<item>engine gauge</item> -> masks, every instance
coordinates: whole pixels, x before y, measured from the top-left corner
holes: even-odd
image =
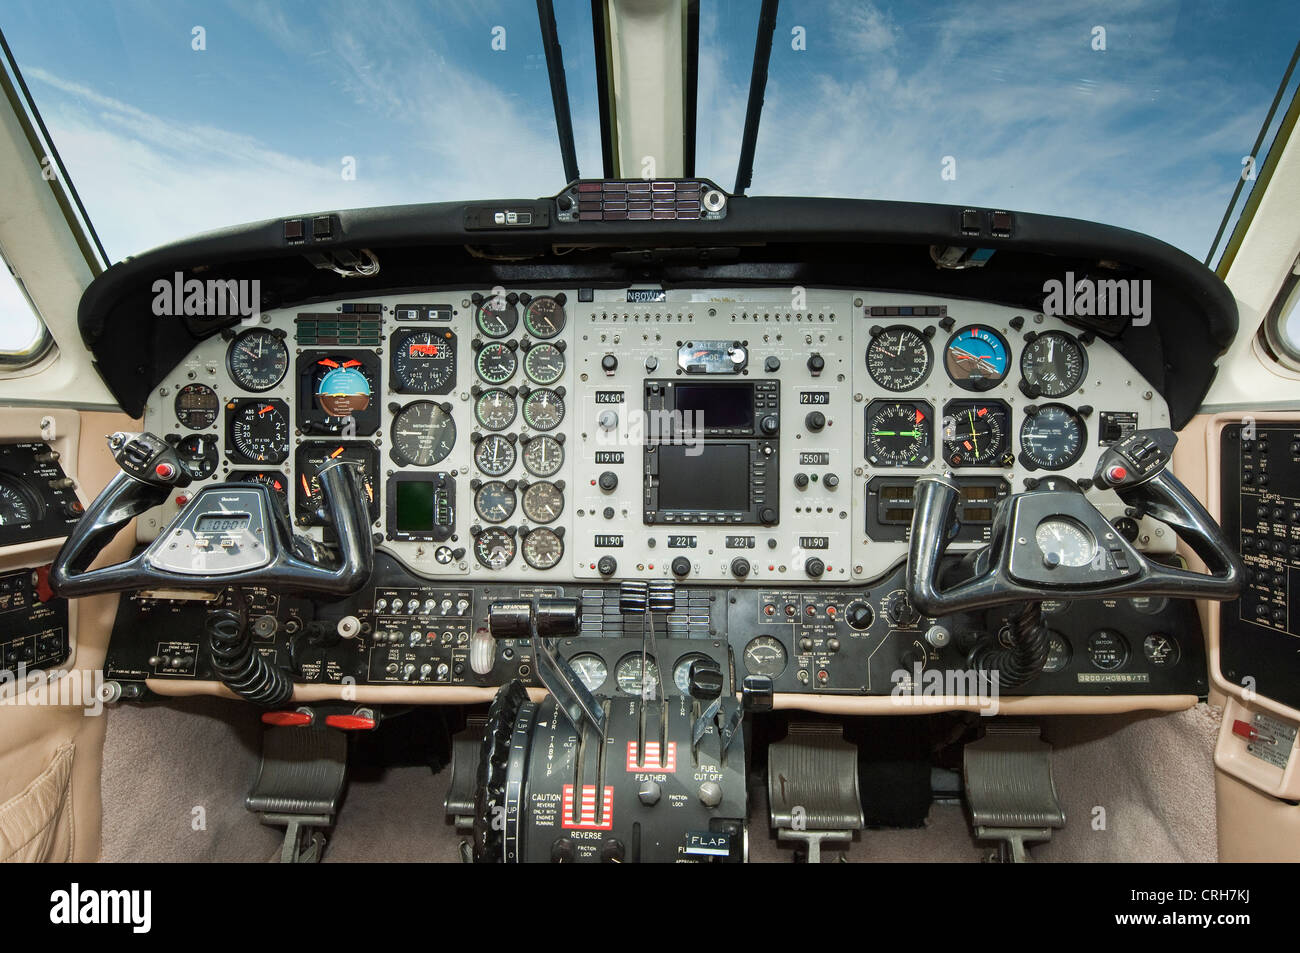
[[[498,388],[490,388],[479,394],[475,403],[475,417],[479,425],[488,430],[499,431],[508,428],[515,420],[518,412],[514,396],[506,390]]]
[[[449,454],[455,443],[456,429],[448,408],[432,401],[417,401],[408,405],[396,414],[391,425],[391,457],[398,465],[429,467],[441,462]]]
[[[475,363],[478,376],[487,383],[495,385],[504,384],[515,375],[518,365],[518,360],[515,350],[505,343],[495,342],[484,345],[478,352]]]
[[[474,554],[479,563],[487,568],[497,570],[503,569],[514,560],[517,550],[517,544],[513,535],[502,528],[493,526],[483,530],[474,540]]]
[[[220,408],[219,398],[213,389],[203,384],[190,384],[178,389],[174,401],[174,411],[179,423],[188,429],[199,430],[209,427],[216,421]]]
[[[596,654],[588,652],[579,654],[567,659],[568,664],[588,691],[595,692],[602,687],[608,676],[608,667],[603,658]]]
[[[1003,381],[1007,373],[1009,364],[1009,347],[1005,338],[998,332],[986,326],[973,325],[961,329],[952,335],[945,348],[945,365],[950,378],[960,387],[967,390],[982,391],[990,389]]]
[[[8,527],[21,526],[33,523],[40,515],[39,504],[29,489],[13,477],[3,473],[0,477],[0,526]]]
[[[1066,332],[1053,330],[1039,334],[1027,343],[1021,356],[1022,390],[1034,397],[1060,398],[1070,394],[1082,384],[1087,372],[1087,358],[1083,347],[1076,338]]]
[[[1069,665],[1072,657],[1072,650],[1068,641],[1064,636],[1053,630],[1048,630],[1048,653],[1041,671],[1045,674],[1053,674],[1061,671]]]
[[[474,453],[475,464],[482,472],[490,476],[501,476],[508,472],[514,465],[517,453],[514,444],[504,436],[497,434],[490,434],[479,441]]]
[[[227,368],[234,383],[244,390],[254,392],[270,390],[280,383],[289,368],[289,353],[282,336],[273,330],[262,328],[254,328],[243,332],[234,338],[227,351]]]
[[[1143,644],[1144,656],[1151,665],[1157,667],[1169,667],[1178,663],[1180,656],[1180,650],[1177,640],[1172,636],[1159,633],[1152,633],[1145,638]]]
[[[214,435],[192,434],[181,439],[176,446],[178,453],[193,479],[203,480],[213,476],[219,463],[218,440]]]
[[[1010,408],[1002,401],[953,400],[944,406],[943,421],[944,458],[952,467],[1008,467],[1014,465],[1014,456],[1010,450]]]
[[[918,386],[928,378],[933,364],[933,352],[928,338],[922,331],[908,326],[893,326],[880,331],[873,336],[866,350],[866,364],[872,380],[878,385],[889,391],[902,392]]]
[[[1092,665],[1101,671],[1116,671],[1123,668],[1128,660],[1130,651],[1127,641],[1118,631],[1103,629],[1095,632],[1090,636],[1086,644],[1086,652]]]
[[[522,411],[526,424],[535,430],[548,431],[555,429],[563,419],[565,411],[564,401],[560,391],[547,388],[539,388],[534,390],[524,399]]]
[[[875,400],[866,407],[866,459],[872,466],[880,468],[914,467],[923,466],[932,459],[934,441],[933,424],[933,409],[927,401]]]
[[[697,661],[710,661],[708,656],[701,653],[690,653],[679,659],[673,669],[673,683],[680,693],[685,696],[690,697],[690,668]]]
[[[379,469],[378,449],[372,444],[361,442],[342,443],[326,442],[314,442],[300,444],[295,456],[295,469],[297,477],[295,510],[300,522],[306,525],[321,525],[320,512],[325,508],[319,478],[319,471],[326,464],[339,459],[352,461],[361,465],[363,484],[368,500],[371,521],[379,517],[379,503],[374,484],[374,475]]]
[[[544,339],[554,338],[562,332],[566,323],[566,316],[562,297],[540,296],[533,299],[526,304],[523,318],[526,331],[537,338]]]
[[[548,477],[557,473],[562,467],[564,460],[563,444],[555,438],[548,435],[538,435],[528,439],[524,445],[523,456],[524,467],[530,474],[541,477]]]
[[[522,544],[523,558],[529,567],[540,570],[548,570],[555,567],[563,557],[564,549],[562,537],[554,530],[544,527],[532,529],[523,539]]]
[[[539,343],[532,346],[527,350],[524,360],[524,372],[530,380],[540,385],[553,384],[562,377],[566,365],[563,351],[554,344],[546,343]]]
[[[1065,404],[1046,404],[1027,409],[1020,430],[1021,460],[1029,469],[1062,470],[1074,464],[1083,454],[1086,444],[1086,425],[1079,414]]]
[[[773,636],[758,636],[747,644],[743,652],[743,659],[748,674],[775,678],[784,672],[788,661],[788,656],[784,645]]]
[[[511,334],[517,326],[519,319],[515,296],[498,294],[480,298],[475,309],[475,323],[479,332],[488,338],[502,338]]]
[[[476,512],[481,519],[489,523],[501,523],[513,516],[517,505],[516,495],[513,487],[500,480],[484,482],[475,493],[474,502]]]
[[[528,486],[523,494],[522,503],[524,514],[533,522],[545,524],[551,523],[561,515],[564,505],[562,485],[546,481],[539,481]]]
[[[285,403],[277,399],[264,400],[246,399],[227,403],[227,448],[229,453],[240,462],[256,464],[279,464],[288,457],[289,413]]]
[[[1095,539],[1088,529],[1074,520],[1062,517],[1049,517],[1038,524],[1035,531],[1035,540],[1047,565],[1058,565],[1073,568],[1085,566],[1092,562],[1098,552]]]
[[[395,331],[391,339],[392,356],[391,361],[392,388],[395,392],[411,394],[446,394],[454,387],[456,373],[456,335],[450,330],[408,330]]]
[[[640,654],[633,654],[624,657],[618,664],[615,670],[616,683],[620,691],[628,695],[638,696],[642,695],[643,683],[642,658]],[[653,684],[658,684],[659,680],[658,666],[655,659],[646,659],[644,676]]]

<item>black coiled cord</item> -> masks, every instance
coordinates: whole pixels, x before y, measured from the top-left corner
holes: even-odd
[[[275,666],[257,651],[253,643],[252,633],[239,613],[228,610],[219,610],[209,614],[205,625],[214,669],[219,678],[231,691],[252,702],[269,707],[281,705],[289,701],[293,690],[292,681],[287,673]]]
[[[1010,645],[1005,647],[994,641],[977,647],[972,653],[971,662],[973,667],[987,677],[993,672],[998,672],[998,689],[1012,689],[1024,686],[1035,679],[1041,672],[1046,662],[1050,647],[1050,633],[1043,621],[1041,601],[1027,602],[1009,618]]]

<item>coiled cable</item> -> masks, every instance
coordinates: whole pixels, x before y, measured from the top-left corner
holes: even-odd
[[[1041,673],[1048,657],[1050,646],[1050,633],[1043,621],[1041,601],[1024,603],[1009,619],[1009,645],[1003,646],[996,639],[979,645],[972,651],[971,665],[985,677],[997,672],[999,689],[1014,689],[1028,684]]]
[[[292,695],[293,685],[288,673],[277,667],[255,649],[251,632],[241,614],[225,609],[209,613],[205,624],[214,670],[220,680],[234,693],[254,703],[269,707],[279,706],[289,701]]]

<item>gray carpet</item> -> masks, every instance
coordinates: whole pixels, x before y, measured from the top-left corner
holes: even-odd
[[[255,709],[241,702],[196,698],[146,706],[117,706],[109,714],[103,778],[104,809],[103,858],[109,861],[268,861],[278,856],[280,833],[259,823],[242,805],[257,772],[259,726]],[[1044,736],[1056,746],[1053,769],[1068,823],[1052,842],[1032,849],[1039,861],[1212,861],[1216,859],[1212,751],[1217,714],[1202,706],[1182,714],[1044,718]],[[413,767],[389,769],[378,779],[351,782],[326,854],[326,861],[458,861],[460,836],[445,822],[442,806],[450,773]],[[863,832],[841,857],[850,862],[979,862],[988,851],[972,841],[961,807],[936,804],[922,829]],[[754,861],[788,862],[793,851],[768,835],[761,789],[756,794],[751,814],[750,858]],[[1104,808],[1104,825],[1093,821],[1098,807]]]

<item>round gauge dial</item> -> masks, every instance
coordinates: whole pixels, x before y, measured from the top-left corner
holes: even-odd
[[[30,492],[15,479],[4,474],[0,479],[0,526],[19,526],[32,523],[38,516],[39,509]]]
[[[503,342],[495,342],[484,345],[479,351],[476,358],[476,369],[480,378],[490,384],[499,385],[508,381],[515,375],[518,365],[518,360],[515,350]]]
[[[1071,335],[1062,331],[1047,331],[1036,336],[1026,345],[1020,360],[1020,368],[1026,390],[1040,396],[1059,398],[1070,394],[1080,386],[1087,372],[1087,360],[1083,346]]]
[[[1041,551],[1046,564],[1076,568],[1088,565],[1097,554],[1097,545],[1092,533],[1085,527],[1073,520],[1061,517],[1050,517],[1039,523],[1035,531],[1035,540]]]
[[[544,431],[552,430],[560,424],[564,416],[565,408],[563,398],[558,391],[547,388],[539,388],[530,392],[523,402],[523,416],[527,425],[535,430]]]
[[[1086,650],[1089,660],[1094,667],[1103,671],[1115,671],[1124,667],[1129,657],[1129,645],[1121,634],[1112,630],[1102,629],[1092,634],[1086,644]]]
[[[555,345],[548,343],[539,343],[529,348],[524,358],[524,370],[529,379],[538,384],[543,385],[553,384],[562,377],[565,367],[565,358],[563,352]]]
[[[1048,630],[1048,653],[1042,669],[1044,674],[1053,674],[1063,670],[1068,666],[1072,657],[1072,650],[1067,639],[1059,633],[1053,630]]]
[[[513,295],[491,295],[483,298],[476,308],[475,321],[478,331],[488,338],[503,338],[512,333],[518,325],[519,316]]]
[[[192,434],[179,441],[177,445],[177,451],[193,479],[203,480],[211,477],[216,470],[219,462],[218,441],[214,435]]]
[[[190,384],[178,389],[174,402],[175,415],[182,426],[195,430],[205,429],[215,423],[220,409],[220,402],[215,390],[203,384]]]
[[[476,492],[474,499],[475,509],[479,517],[488,523],[500,523],[510,518],[516,510],[517,502],[515,491],[503,481],[495,480],[483,483]]]
[[[231,342],[227,354],[227,368],[233,381],[242,389],[254,392],[267,391],[281,382],[289,367],[289,352],[282,337],[272,330],[261,328],[254,328],[241,333]]]
[[[555,567],[560,561],[564,552],[563,540],[559,534],[549,528],[541,527],[531,530],[524,538],[522,544],[523,557],[528,566],[540,570],[547,570]]]
[[[692,664],[698,661],[709,661],[708,656],[701,653],[691,653],[678,660],[673,671],[673,683],[680,693],[685,696],[690,696],[690,671]]]
[[[1021,459],[1028,467],[1049,470],[1062,470],[1074,464],[1083,454],[1086,444],[1086,427],[1080,415],[1064,404],[1046,404],[1038,407],[1035,413],[1027,412],[1020,429]]]
[[[229,415],[229,447],[246,462],[279,464],[288,456],[289,415],[286,406],[279,400],[246,400],[228,405]]]
[[[489,527],[482,532],[474,539],[474,554],[479,563],[490,569],[499,570],[504,568],[512,562],[517,552],[517,544],[513,535],[499,527]]]
[[[530,438],[523,447],[523,465],[530,474],[541,477],[550,477],[560,470],[564,461],[564,446],[552,436],[542,435]]]
[[[477,466],[482,472],[490,476],[501,476],[508,472],[514,465],[516,458],[516,450],[514,444],[506,438],[498,434],[492,434],[483,438],[475,448],[474,459]]]
[[[455,423],[447,409],[433,401],[418,401],[404,407],[394,418],[391,427],[391,457],[400,465],[430,467],[442,461],[449,454],[455,443],[456,433]]]
[[[505,390],[498,388],[491,388],[480,394],[475,402],[475,417],[479,424],[487,430],[498,431],[508,428],[514,421],[518,413],[515,398]]]
[[[1159,633],[1153,633],[1144,638],[1143,649],[1145,657],[1150,664],[1157,667],[1166,667],[1175,665],[1180,659],[1180,651],[1178,643],[1174,637]]]
[[[772,636],[758,636],[747,644],[743,652],[743,658],[746,669],[749,674],[775,678],[784,672],[788,661],[788,656],[785,648],[781,642]]]
[[[999,401],[952,401],[944,407],[944,451],[947,462],[953,467],[974,466],[1010,466],[1015,462],[1010,450],[1010,411],[1007,405]]]
[[[615,671],[616,683],[620,691],[628,695],[638,696],[642,694],[643,684],[642,657],[638,654],[625,656],[617,665]],[[653,685],[658,684],[659,676],[657,664],[654,659],[646,659],[644,677]]]
[[[378,451],[373,445],[365,443],[341,444],[318,442],[301,444],[295,455],[295,468],[298,480],[295,490],[297,515],[306,520],[308,525],[319,525],[319,514],[324,505],[319,475],[321,468],[335,460],[345,460],[360,464],[363,486],[367,496],[371,520],[379,516],[379,506],[374,484],[374,474],[378,467]]]
[[[323,419],[314,414],[303,414],[304,408],[299,406],[299,425],[310,432],[339,433],[350,418],[359,428],[361,416],[370,408],[375,389],[375,382],[362,361],[355,357],[344,354],[321,355],[310,364],[306,382],[316,410],[323,414]]]
[[[933,451],[933,410],[925,401],[885,401],[872,401],[866,409],[866,458],[872,466],[882,468],[923,466],[931,460]]]
[[[554,482],[540,481],[529,485],[523,494],[522,503],[523,510],[528,519],[537,523],[549,524],[561,515],[564,505],[563,489]]]
[[[448,330],[409,330],[396,333],[392,340],[392,361],[391,366],[393,390],[399,393],[422,394],[446,394],[455,382],[456,335]]]
[[[594,653],[580,653],[567,660],[570,667],[588,690],[594,692],[602,687],[608,675],[608,666],[602,658]]]
[[[906,326],[894,326],[882,330],[871,339],[866,352],[866,362],[872,381],[889,391],[901,392],[917,387],[927,379],[932,369],[933,353],[929,340],[922,331]]]
[[[229,478],[231,482],[237,482],[256,483],[265,486],[287,507],[288,499],[288,483],[285,474],[279,471],[238,471],[230,473]]]
[[[566,316],[563,304],[557,297],[541,296],[532,299],[527,305],[524,312],[524,323],[526,331],[535,337],[543,339],[553,338],[560,334],[566,323]]]
[[[972,325],[961,329],[952,335],[945,348],[945,365],[950,377],[958,386],[968,390],[981,391],[989,389],[1002,382],[1008,372],[1009,358],[1009,348],[1006,340],[1000,333],[985,326]]]

